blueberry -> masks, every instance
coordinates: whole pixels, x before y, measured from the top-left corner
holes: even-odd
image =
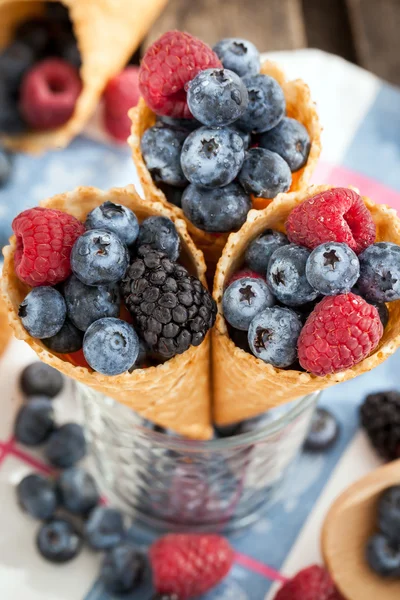
[[[23,393],[28,396],[37,395],[44,395],[51,398],[59,394],[63,387],[64,383],[63,376],[54,368],[44,363],[39,362],[35,362],[25,367],[20,376],[20,383]]]
[[[6,185],[9,181],[12,173],[13,162],[12,155],[4,148],[0,146],[0,189]]]
[[[181,157],[181,165],[186,178],[193,184],[209,188],[222,187],[233,181],[241,169],[245,155],[243,140],[239,134],[233,128],[201,127],[187,137],[183,145]]]
[[[378,507],[378,520],[381,533],[393,542],[400,545],[400,485],[396,486],[393,486],[385,490],[385,492],[380,496]]]
[[[42,444],[48,439],[54,428],[54,415],[52,403],[48,398],[39,396],[32,396],[29,402],[20,408],[15,421],[14,430],[15,437],[17,441],[28,446],[36,446]]]
[[[295,172],[302,168],[307,162],[311,144],[309,135],[307,129],[298,121],[289,117],[285,117],[279,122],[277,126],[261,135],[259,139],[260,146],[278,154],[287,162],[292,172]]]
[[[232,327],[230,327],[229,330],[229,335],[232,340],[237,347],[247,352],[251,352],[248,344],[247,331],[239,330]]]
[[[389,321],[389,317],[390,317],[389,311],[385,303],[373,302],[368,302],[372,305],[377,309],[381,322],[384,328],[386,327]]]
[[[49,3],[46,3],[46,14],[51,22],[58,22],[68,29],[72,26],[69,13],[69,9],[60,2],[53,2]]]
[[[255,316],[265,308],[273,306],[274,302],[274,298],[267,285],[262,279],[244,278],[235,281],[225,290],[222,303],[223,311],[225,319],[229,322],[232,327],[244,331],[248,330],[250,323]]]
[[[68,511],[74,514],[80,514],[84,515],[96,507],[100,499],[100,495],[95,481],[91,474],[90,474],[83,469],[78,467],[72,467],[62,472],[58,480],[58,488],[60,496],[60,500],[64,508]]]
[[[215,425],[214,427],[216,435],[219,438],[225,438],[232,437],[238,434],[239,432],[241,423],[240,422],[229,425]]]
[[[86,285],[79,280],[74,274],[65,283],[63,287],[63,291],[66,304],[68,317],[75,326],[82,331],[86,331],[91,324],[101,318],[108,317],[119,317],[121,299],[118,284],[113,284],[95,287]]]
[[[180,158],[183,143],[188,133],[187,131],[169,128],[164,126],[155,126],[146,130],[141,139],[141,150],[144,161],[153,179],[157,183],[164,183],[178,187],[184,187],[188,184],[181,167]]]
[[[5,134],[14,135],[22,133],[26,131],[27,127],[19,111],[17,94],[8,88],[5,81],[0,72],[0,132]]]
[[[270,198],[275,198],[279,193],[286,192],[290,189],[292,179],[291,172],[288,165],[278,154],[262,148],[252,148],[246,152],[244,162],[241,170],[239,174],[239,180],[245,191],[257,197]]]
[[[167,116],[161,115],[157,115],[156,126],[165,126],[172,129],[176,129],[188,132],[191,132],[201,126],[201,123],[195,119],[175,118]]]
[[[125,594],[134,590],[143,579],[146,569],[146,561],[144,555],[138,551],[132,544],[126,542],[112,548],[106,552],[102,564],[100,574],[100,580],[103,584],[107,592],[115,594]]]
[[[193,223],[197,228],[210,232],[228,232],[239,229],[246,220],[248,212],[251,208],[251,202],[250,198],[239,185],[234,182],[223,188],[218,188],[210,190],[193,185],[189,185],[186,189],[182,197],[182,209],[187,219]]]
[[[22,22],[16,29],[14,33],[14,39],[25,44],[30,48],[34,55],[36,60],[40,59],[44,57],[50,45],[52,36],[52,25],[48,19],[40,17],[36,17]]]
[[[172,220],[166,217],[158,216],[153,216],[147,218],[141,223],[137,242],[137,246],[149,245],[156,250],[165,253],[172,261],[176,261],[179,257],[181,245],[179,235]]]
[[[121,241],[117,235],[111,232],[95,229],[87,231],[77,239],[72,249],[71,256],[71,267],[73,272],[84,284],[93,286],[106,285],[114,283],[122,279],[129,263],[129,254],[126,247]]]
[[[251,141],[251,134],[250,132],[246,132],[237,127],[236,128],[234,124],[230,126],[230,129],[233,129],[241,138],[243,142],[243,147],[245,151],[249,148]]]
[[[137,369],[143,368],[146,364],[148,356],[149,351],[144,341],[140,338],[139,339],[139,350],[138,355],[135,362],[129,370],[130,374],[131,373]]]
[[[277,249],[272,255],[269,262],[267,274],[267,282],[276,298],[284,304],[291,306],[296,306],[310,302],[317,298],[318,293],[309,283],[306,277],[306,265],[310,252],[305,248],[292,244],[290,244]]]
[[[245,252],[245,262],[251,269],[265,276],[267,271],[269,260],[274,251],[280,247],[289,244],[287,237],[283,233],[269,229],[267,229],[250,243]]]
[[[85,537],[90,546],[94,549],[99,550],[103,550],[112,548],[118,545],[123,540],[124,534],[124,527],[123,518],[121,512],[115,509],[99,506],[92,511],[85,525]]]
[[[158,183],[157,186],[164,194],[168,202],[176,206],[181,207],[182,201],[182,196],[185,188],[181,188],[168,185],[169,184]]]
[[[71,560],[77,556],[81,550],[82,546],[82,538],[76,530],[72,523],[65,519],[57,518],[42,525],[38,532],[36,541],[38,550],[43,557],[53,563],[65,563]]]
[[[360,276],[357,284],[361,294],[367,301],[382,302],[390,302],[400,298],[400,246],[389,242],[381,242],[370,245],[359,255],[360,267]]]
[[[68,354],[76,352],[82,348],[83,338],[83,332],[76,328],[74,324],[67,318],[59,332],[53,336],[48,338],[44,338],[41,340],[43,344],[53,352],[61,354]]]
[[[311,286],[321,294],[326,295],[335,295],[349,292],[358,279],[360,272],[360,268],[359,261],[356,254],[345,243],[329,242],[320,245],[313,250],[307,259],[306,268],[306,277]]]
[[[31,290],[19,306],[18,314],[24,327],[31,336],[37,338],[47,338],[53,336],[60,330],[64,323],[66,316],[66,307],[65,302],[61,294],[54,288],[47,286],[41,286]]]
[[[78,46],[77,41],[73,33],[72,32],[65,35],[62,40],[62,45],[60,45],[60,57],[67,62],[77,69],[80,69],[82,64],[81,54]]]
[[[333,414],[327,410],[322,408],[317,408],[313,415],[309,432],[304,445],[305,449],[309,451],[323,451],[331,447],[337,439],[339,434],[339,426],[337,421]]]
[[[286,108],[286,103],[283,91],[277,81],[269,76],[261,74],[245,76],[243,81],[247,88],[249,100],[247,108],[242,117],[235,124],[245,131],[260,133],[267,131],[277,126],[284,116]]]
[[[114,318],[104,318],[95,322],[89,327],[85,333],[83,343],[83,350],[85,358],[91,367],[96,371],[106,375],[117,375],[129,370],[136,361],[139,351],[139,339],[133,327],[124,321]]]
[[[15,41],[0,52],[0,75],[8,90],[13,92],[17,91],[24,75],[33,65],[35,61],[35,57],[30,47],[26,44],[20,41]]]
[[[87,230],[96,229],[112,232],[117,235],[125,245],[130,246],[136,241],[139,231],[139,223],[133,211],[122,205],[114,203],[110,201],[106,201],[101,205],[92,210],[86,217],[85,226]]]
[[[35,474],[30,474],[21,480],[16,489],[18,502],[23,509],[34,518],[46,520],[52,517],[58,505],[58,500],[56,487],[53,481],[41,475]]]
[[[280,368],[288,367],[296,360],[297,354],[297,342],[302,326],[301,322],[293,310],[281,307],[264,308],[252,321],[249,328],[248,335],[249,345],[254,356],[275,367]]]
[[[78,423],[67,423],[52,432],[45,447],[45,454],[50,463],[54,466],[61,469],[68,468],[73,466],[86,455],[87,447],[83,429]]]
[[[400,545],[395,545],[387,538],[382,534],[376,534],[369,539],[366,549],[366,558],[371,569],[381,576],[386,577],[400,577]]]
[[[220,59],[225,69],[229,69],[241,77],[255,74],[260,72],[260,56],[256,47],[249,41],[239,38],[225,38],[217,43],[212,49]]]
[[[235,73],[227,69],[222,69],[214,68],[201,71],[187,84],[187,100],[190,111],[196,119],[205,125],[212,126],[218,126],[229,125],[238,119],[246,110],[248,103],[248,93],[245,85],[240,77]]]

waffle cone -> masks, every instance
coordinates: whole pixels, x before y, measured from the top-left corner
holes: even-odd
[[[231,234],[218,263],[214,284],[214,297],[218,305],[217,321],[213,333],[212,348],[214,407],[214,418],[217,424],[228,424],[255,416],[271,408],[338,383],[351,379],[374,368],[391,355],[400,346],[400,300],[388,304],[390,318],[379,345],[375,352],[352,368],[338,373],[321,377],[299,371],[276,369],[237,347],[229,337],[226,323],[222,315],[221,300],[226,283],[234,272],[241,266],[245,249],[251,241],[268,228],[284,231],[284,224],[292,209],[307,198],[328,189],[333,186],[313,186],[305,191],[279,195],[272,204],[262,211],[251,211],[246,222],[238,233]],[[363,201],[371,213],[377,228],[377,241],[389,241],[400,245],[400,221],[395,210],[385,205],[377,205],[364,196]]]
[[[310,136],[311,146],[309,157],[306,165],[293,175],[291,191],[297,191],[307,187],[321,152],[321,128],[315,104],[312,102],[309,88],[302,80],[288,81],[278,65],[270,61],[265,61],[262,66],[261,72],[276,79],[283,89],[287,105],[287,115],[300,121],[306,128]],[[146,198],[149,193],[163,203],[168,205],[180,218],[185,218],[182,210],[168,202],[164,194],[155,184],[143,160],[140,148],[140,140],[146,130],[155,124],[156,116],[147,106],[142,98],[137,106],[128,113],[132,122],[131,135],[128,141],[132,150],[132,157]],[[226,243],[229,234],[216,234],[208,233],[197,228],[187,219],[188,230],[195,243],[203,252],[209,271],[213,274],[219,258]],[[262,209],[272,201],[260,198],[253,198],[253,208]]]
[[[96,109],[103,90],[108,81],[123,68],[168,0],[91,0],[62,0],[68,8],[82,59],[81,75],[83,86],[82,92],[77,102],[73,116],[66,124],[55,130],[27,134],[6,139],[6,144],[14,150],[36,153],[48,149],[65,147],[83,128]],[[43,4],[34,0],[0,0],[0,20],[1,26],[0,47],[11,39],[13,29],[21,20],[43,11]]]
[[[18,316],[18,306],[30,289],[16,277],[14,266],[15,237],[10,238],[10,244],[3,249],[4,259],[2,286],[2,292],[7,308],[9,321],[16,337],[28,343],[42,361],[54,367],[66,375],[128,406],[144,417],[159,425],[173,430],[187,437],[197,439],[208,439],[212,434],[210,414],[210,334],[199,347],[193,347],[163,364],[115,376],[106,376],[83,367],[74,365],[61,355],[57,355],[51,352],[38,340],[31,337],[23,327]],[[72,215],[82,221],[92,209],[108,200],[127,206],[134,211],[140,221],[151,215],[159,215],[173,218],[182,241],[182,263],[205,284],[204,274],[206,269],[202,253],[197,250],[187,232],[185,223],[172,214],[159,202],[140,199],[132,185],[126,188],[114,189],[104,192],[94,188],[79,188],[72,192],[57,195],[41,203],[41,206],[60,210]]]
[[[0,295],[0,356],[2,355],[8,344],[12,334],[12,331],[9,325],[8,320],[8,313],[7,306],[2,297]]]

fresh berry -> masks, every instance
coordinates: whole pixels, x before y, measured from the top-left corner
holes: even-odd
[[[331,577],[325,569],[316,564],[301,571],[293,578],[284,584],[277,594],[274,600],[343,600],[342,596],[337,590]]]
[[[98,229],[93,229],[86,232],[77,239],[73,247],[71,254],[71,267],[73,272],[80,281],[85,284],[91,286],[109,285],[121,280],[124,275],[129,263],[129,254],[126,247],[115,233]]]
[[[339,426],[337,420],[331,412],[322,408],[317,408],[313,415],[310,428],[304,446],[307,451],[313,451],[318,452],[323,451],[331,447],[337,439],[339,434]]]
[[[174,186],[181,187],[185,187],[187,182],[181,166],[180,158],[183,144],[188,134],[186,131],[164,127],[155,126],[146,130],[141,140],[141,150],[144,161],[152,177],[156,183],[163,183]]]
[[[228,282],[226,287],[230,286],[233,283],[238,280],[245,278],[257,279],[261,279],[265,280],[265,278],[260,274],[247,268],[243,268],[235,273],[236,274],[232,275]]]
[[[75,36],[72,31],[71,33],[67,33],[62,41],[62,45],[60,49],[60,57],[69,64],[78,70],[82,67],[82,59],[81,54]]]
[[[377,309],[380,318],[384,329],[387,325],[389,321],[390,314],[388,309],[385,303],[372,302],[368,302]]]
[[[249,101],[247,108],[242,117],[235,124],[245,131],[259,133],[267,131],[277,126],[284,116],[286,108],[286,103],[284,94],[282,89],[275,79],[269,76],[261,74],[257,74],[244,77],[243,81],[247,89]]]
[[[350,293],[336,296],[328,296],[318,303],[308,318],[301,333],[298,343],[299,360],[302,367],[314,375],[323,376],[351,368],[369,355],[377,346],[383,334],[383,327],[376,309],[360,297]]]
[[[168,202],[172,204],[181,208],[182,204],[182,196],[185,188],[181,188],[172,186],[158,182],[157,186],[164,194]]]
[[[99,319],[106,317],[118,317],[120,310],[120,296],[118,284],[113,284],[101,286],[89,286],[84,284],[73,274],[65,283],[63,287],[63,291],[66,304],[68,317],[75,326],[82,331],[86,331],[91,324]]]
[[[396,544],[400,545],[400,486],[398,485],[386,489],[379,499],[378,510],[378,517],[379,529],[385,536]]]
[[[360,261],[360,277],[357,283],[360,292],[365,299],[375,302],[391,302],[400,298],[400,246],[389,242],[380,242],[371,245],[362,252],[359,257]]]
[[[248,342],[248,338],[247,331],[240,330],[230,327],[229,328],[229,335],[232,340],[236,346],[246,352],[251,353],[251,351]]]
[[[250,243],[245,252],[245,262],[250,268],[266,277],[269,260],[275,250],[289,243],[287,238],[283,233],[269,229],[267,229]]]
[[[63,376],[54,368],[44,363],[39,362],[35,362],[25,367],[20,376],[20,383],[23,393],[28,396],[43,395],[52,398],[61,392],[64,384]]]
[[[80,553],[82,546],[82,539],[72,523],[65,519],[57,518],[43,524],[38,532],[36,540],[38,550],[43,557],[53,563],[65,563],[73,559]]]
[[[33,66],[35,61],[35,55],[29,46],[23,42],[16,40],[0,52],[0,76],[7,89],[13,92],[17,91],[20,85],[22,79],[26,72],[30,70]]]
[[[46,520],[52,517],[58,505],[57,491],[53,481],[41,475],[35,474],[30,474],[21,480],[16,489],[18,502],[23,509],[34,518],[42,520]]]
[[[295,362],[297,355],[296,343],[302,328],[302,323],[296,314],[291,309],[280,307],[267,308],[257,314],[250,324],[248,332],[248,339],[251,350],[255,357],[260,359],[267,363],[279,368],[287,367]]]
[[[135,362],[129,370],[131,374],[134,370],[143,368],[147,365],[146,364],[148,357],[148,350],[147,346],[143,340],[139,338],[139,352]]]
[[[15,421],[14,430],[14,434],[17,441],[28,446],[36,446],[42,444],[48,439],[54,428],[54,413],[52,403],[48,398],[39,396],[32,396],[27,404],[20,408]]]
[[[298,121],[288,117],[284,117],[277,126],[261,135],[259,139],[260,146],[278,154],[287,162],[292,172],[296,172],[306,164],[311,147],[310,138],[307,129]]]
[[[235,436],[239,433],[239,431],[241,423],[239,422],[240,423],[236,423],[229,425],[218,425],[220,426],[214,425],[214,427],[215,433],[217,438],[221,438],[223,439]]]
[[[248,104],[248,94],[247,89],[241,78],[235,73],[227,69],[221,69],[215,68],[201,71],[185,86],[187,93],[187,100],[188,106],[193,116],[199,121],[205,125],[213,127],[229,125],[235,121],[244,114]]]
[[[179,118],[192,118],[186,100],[185,84],[191,80],[201,71],[211,68],[221,68],[222,64],[216,54],[203,42],[187,33],[176,31],[169,31],[159,38],[147,51],[142,60],[139,75],[139,89],[149,107],[158,114]]]
[[[380,533],[371,537],[367,543],[366,552],[366,559],[371,569],[382,577],[400,577],[400,544],[396,544],[391,541],[384,535]]]
[[[176,594],[180,600],[188,600],[206,593],[224,579],[230,570],[234,559],[234,551],[225,539],[216,535],[176,534],[169,534],[154,542],[150,549],[150,556],[153,573],[154,586],[157,592],[167,594]]]
[[[286,305],[292,306],[296,306],[310,302],[317,298],[318,293],[309,283],[306,277],[306,266],[310,253],[307,249],[293,244],[282,246],[273,252],[269,262],[267,274],[267,282],[270,288],[279,301]]]
[[[338,242],[347,244],[357,255],[370,245],[374,243],[376,235],[376,227],[371,215],[359,195],[353,190],[346,188],[335,188],[320,193],[305,200],[291,212],[286,223],[286,229],[289,240],[293,243],[312,249],[326,242]]]
[[[73,467],[63,471],[60,475],[57,484],[61,503],[64,508],[71,513],[85,515],[94,508],[99,503],[100,497],[96,483],[92,475],[83,469],[78,467]]]
[[[224,317],[230,324],[234,328],[245,331],[249,329],[249,325],[254,317],[265,308],[273,306],[275,300],[266,283],[263,279],[244,278],[231,283],[224,293],[222,303]]]
[[[91,324],[85,333],[83,343],[83,350],[85,358],[92,369],[102,374],[111,376],[120,374],[129,370],[135,362],[139,351],[139,339],[134,329],[131,325],[120,319],[114,318],[102,318]]]
[[[251,134],[250,132],[246,132],[237,127],[234,124],[230,126],[230,129],[233,129],[241,138],[243,142],[243,146],[244,150],[246,150],[250,147],[251,139]]]
[[[87,447],[83,429],[78,423],[67,423],[52,432],[45,447],[45,454],[50,463],[57,468],[65,469],[73,466],[86,455]]]
[[[82,348],[83,340],[83,333],[67,318],[58,333],[51,337],[41,339],[43,344],[53,352],[61,354],[68,354],[76,352]]]
[[[260,69],[260,56],[256,47],[249,41],[239,38],[225,38],[217,43],[212,49],[220,59],[225,69],[229,69],[241,77],[259,73]]]
[[[36,18],[31,18],[19,24],[14,32],[14,39],[27,45],[31,50],[36,60],[39,60],[43,58],[48,50],[52,41],[53,35],[53,30],[52,25],[49,19],[45,17],[34,17]]]
[[[12,154],[5,149],[0,146],[0,189],[8,183],[10,179],[12,174],[13,162]],[[0,125],[0,132],[1,130],[1,123]]]
[[[361,424],[365,429],[372,444],[379,454],[386,460],[394,460],[400,457],[400,393],[396,391],[385,391],[371,394],[366,397],[360,410]]]
[[[201,126],[200,122],[193,118],[175,118],[167,116],[158,115],[156,121],[156,125],[161,126],[165,126],[169,128],[181,130],[189,133]]]
[[[14,93],[7,87],[5,82],[0,73],[0,132],[4,134],[15,135],[20,134],[26,131],[27,127],[26,123],[25,123],[19,110],[17,94]]]
[[[112,548],[106,552],[101,566],[100,575],[100,580],[103,584],[106,591],[113,594],[126,594],[136,589],[143,579],[146,569],[146,560],[143,554],[139,552],[132,544],[124,542]]]
[[[334,295],[349,292],[357,281],[360,273],[360,264],[356,254],[345,244],[336,242],[329,242],[316,247],[308,257],[306,267],[306,277],[311,286],[321,294],[326,295]]]
[[[122,205],[114,203],[110,201],[106,201],[101,205],[92,210],[86,217],[85,226],[87,230],[98,229],[112,232],[116,234],[126,246],[130,246],[134,244],[138,235],[139,229],[139,223],[133,211]]]
[[[136,66],[128,66],[121,72],[108,82],[104,92],[104,104],[105,124],[110,134],[117,139],[125,142],[130,135],[131,125],[131,121],[128,115],[129,109],[137,105],[140,96],[139,87],[139,68]]]
[[[147,218],[141,223],[137,242],[137,246],[148,245],[152,248],[165,254],[173,261],[177,260],[179,256],[181,247],[180,238],[175,226],[172,220],[166,217],[158,216],[153,216]]]
[[[222,233],[237,230],[243,225],[251,208],[251,201],[249,195],[245,193],[241,186],[236,183],[232,183],[222,188],[207,189],[190,184],[184,192],[182,198],[182,209],[187,219],[192,222],[195,227],[208,232]]]
[[[81,92],[82,86],[78,71],[68,63],[58,58],[51,58],[38,63],[24,76],[21,86],[21,93],[20,107],[23,117],[30,127],[39,131],[52,129],[64,125],[72,116],[75,109],[76,102]]]
[[[110,549],[120,544],[124,536],[124,526],[122,513],[118,510],[101,506],[97,506],[91,513],[85,525],[85,537],[88,543],[93,549],[100,550]]]
[[[85,231],[84,227],[75,217],[54,209],[36,207],[22,212],[13,221],[12,226],[16,239],[16,248],[14,258],[16,274],[20,280],[33,287],[47,285],[55,285],[64,280],[71,274],[70,257],[72,248],[77,238]]]
[[[69,11],[68,7],[64,5],[60,2],[53,2],[49,3],[46,3],[46,15],[51,22],[56,22],[61,24],[67,28],[72,28]]]
[[[55,288],[44,286],[34,288],[24,299],[19,306],[18,314],[25,329],[32,337],[39,338],[47,338],[56,334],[64,324],[66,316],[66,307],[65,302],[61,294]]]
[[[270,198],[274,198],[280,193],[287,192],[290,188],[292,181],[291,172],[287,163],[277,154],[263,148],[252,148],[246,152],[242,168],[239,174],[239,181],[247,193],[252,194],[257,197]]]
[[[164,359],[168,359],[187,350],[191,345],[196,346],[201,344],[214,323],[216,315],[216,305],[210,294],[196,277],[189,275],[184,267],[171,261],[166,255],[147,246],[141,246],[138,250],[138,257],[131,264],[122,283],[121,290],[127,306],[142,336],[152,352]]]
[[[190,134],[183,144],[181,156],[181,164],[184,175],[192,184],[209,188],[224,187],[235,179],[241,169],[245,155],[242,139],[238,133],[231,128],[201,127]]]

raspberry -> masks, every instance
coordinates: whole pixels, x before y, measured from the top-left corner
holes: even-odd
[[[244,278],[247,278],[264,279],[265,282],[265,277],[264,277],[260,274],[248,268],[242,268],[242,269],[238,271],[233,275],[232,276],[227,283],[226,286],[227,287],[237,280]]]
[[[48,59],[38,63],[27,73],[22,82],[20,107],[22,115],[29,126],[37,130],[46,130],[55,128],[63,125],[70,119],[74,111],[77,100],[81,92],[82,86],[78,71],[68,63],[60,59]]]
[[[139,88],[148,106],[157,114],[179,118],[188,118],[192,117],[186,101],[185,85],[201,71],[210,68],[222,68],[222,64],[216,54],[203,42],[187,33],[176,31],[170,31],[161,36],[147,51],[142,61],[139,74]]]
[[[318,565],[313,565],[301,571],[292,579],[283,585],[275,597],[275,600],[343,600],[342,596],[336,588],[332,579],[327,571]]]
[[[116,139],[125,143],[130,133],[131,122],[128,116],[128,112],[130,108],[137,105],[140,96],[139,87],[139,68],[135,66],[130,66],[109,81],[104,93],[104,100],[105,104],[104,111],[104,121],[107,131]]]
[[[325,242],[341,242],[346,244],[357,254],[361,253],[365,248],[374,243],[376,235],[376,227],[368,210],[364,204],[361,197],[353,190],[345,188],[335,188],[316,195],[306,200],[292,211],[286,223],[287,236],[291,242],[312,249]]]
[[[84,233],[84,226],[74,217],[57,210],[38,207],[21,212],[13,221],[12,228],[16,236],[17,243],[14,258],[16,274],[20,280],[33,287],[44,285],[55,285],[64,280],[71,274],[70,255],[72,247],[78,237]]]
[[[180,600],[185,600],[202,595],[219,583],[228,573],[232,565],[234,557],[234,551],[225,539],[216,535],[178,534],[169,534],[155,542],[150,549],[150,556],[153,572],[154,585],[157,592],[168,594],[176,594]]]
[[[333,296],[328,296],[318,303],[308,318],[301,332],[298,342],[298,355],[301,366],[311,373],[322,376],[350,368],[362,361],[376,348],[383,334],[383,328],[377,309],[358,296],[352,293]]]

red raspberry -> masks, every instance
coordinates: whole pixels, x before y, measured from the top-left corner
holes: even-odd
[[[78,70],[65,61],[58,59],[46,59],[36,64],[25,76],[21,85],[21,94],[20,107],[23,118],[30,127],[37,130],[46,130],[55,128],[63,125],[71,118],[75,108],[76,102],[82,90],[82,85]]]
[[[107,86],[104,93],[104,119],[106,130],[116,139],[125,143],[130,133],[131,123],[128,113],[129,109],[137,105],[140,96],[139,87],[139,68],[135,66],[129,66],[110,81]]]
[[[377,346],[383,334],[383,327],[377,309],[359,296],[351,293],[334,296],[328,296],[318,303],[309,316],[300,334],[298,342],[298,355],[301,366],[309,372],[321,376],[351,368],[369,355]]]
[[[227,287],[233,283],[235,281],[245,277],[260,279],[263,279],[265,282],[265,278],[260,274],[248,268],[243,268],[235,273],[229,280],[227,284]]]
[[[169,31],[159,38],[147,51],[142,61],[139,76],[139,84],[140,90],[148,106],[157,114],[169,116],[176,118],[188,118],[192,117],[186,102],[185,84],[194,78],[200,71],[210,68],[222,68],[222,64],[217,56],[208,45],[187,33],[176,31]]]
[[[332,579],[327,571],[318,565],[313,565],[301,571],[292,579],[283,585],[275,597],[275,600],[344,600],[339,592],[336,588]]]
[[[84,225],[74,217],[58,210],[37,207],[22,212],[13,221],[12,228],[16,236],[17,244],[14,259],[16,273],[19,279],[33,287],[44,285],[55,285],[64,280],[71,274],[70,255],[72,247],[78,237],[83,234],[85,230]]]
[[[361,253],[366,247],[374,243],[376,235],[376,226],[369,211],[364,204],[361,197],[353,190],[346,188],[334,188],[320,193],[308,199],[302,203],[291,212],[286,223],[286,230],[289,240],[293,243],[312,249],[325,242],[333,241],[345,243],[357,254]]]
[[[150,556],[153,572],[154,587],[158,593],[171,594],[175,593],[181,600],[185,600],[202,595],[214,587],[228,574],[234,559],[234,551],[226,540],[218,535],[184,534],[169,534],[155,542],[150,549]]]

